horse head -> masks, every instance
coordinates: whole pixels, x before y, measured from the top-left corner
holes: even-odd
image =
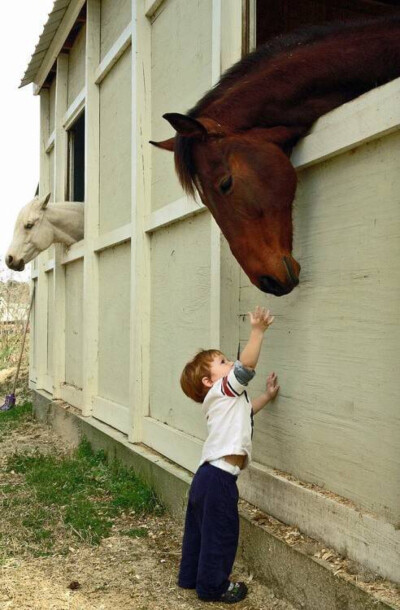
[[[54,231],[51,224],[47,222],[45,217],[48,203],[51,195],[49,194],[44,197],[37,197],[22,208],[18,215],[16,222],[12,241],[6,254],[5,260],[8,267],[13,270],[18,271],[23,271],[26,264],[51,245],[54,240]]]
[[[231,251],[253,284],[261,290],[279,296],[287,294],[299,283],[300,264],[292,257],[292,204],[295,194],[297,180],[295,171],[289,159],[290,141],[299,137],[299,133],[286,127],[266,128],[259,127],[235,132],[208,118],[194,118],[176,113],[164,115],[177,132],[175,137],[162,142],[151,142],[154,146],[174,152],[176,169],[182,186],[187,193],[194,195],[196,188],[203,202],[211,212],[229,244]]]

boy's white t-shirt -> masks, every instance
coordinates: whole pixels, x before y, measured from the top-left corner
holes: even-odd
[[[244,379],[251,379],[256,372],[245,368],[238,360],[227,376],[217,380],[208,392],[203,402],[203,411],[207,421],[208,435],[204,444],[200,464],[218,459],[224,456],[237,454],[246,456],[244,467],[247,467],[251,460],[253,420],[252,406],[246,391],[247,382],[241,383]]]

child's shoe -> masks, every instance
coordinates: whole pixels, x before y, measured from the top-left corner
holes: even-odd
[[[231,582],[226,592],[222,595],[218,601],[225,603],[230,604],[236,603],[242,600],[246,597],[248,590],[247,585],[243,582]]]

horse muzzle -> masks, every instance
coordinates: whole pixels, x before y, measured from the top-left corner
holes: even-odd
[[[264,292],[278,296],[283,296],[290,293],[299,283],[300,265],[291,257],[283,256],[282,261],[285,271],[285,281],[278,280],[277,278],[269,275],[260,276],[258,283],[260,289]]]
[[[24,260],[22,259],[16,259],[11,255],[7,255],[5,260],[7,267],[11,269],[12,270],[20,272],[24,270],[25,266]]]

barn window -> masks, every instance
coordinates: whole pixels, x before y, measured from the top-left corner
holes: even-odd
[[[398,12],[399,0],[267,0],[247,0],[247,15],[251,19],[251,8],[255,7],[255,24],[249,24],[254,30],[256,40],[249,40],[248,47],[259,46],[274,36],[286,33],[307,25],[314,25],[331,21],[345,21],[351,19],[369,18],[391,14]],[[244,43],[244,51],[248,50]]]
[[[85,184],[85,113],[83,112],[68,131],[68,200],[84,202]]]

